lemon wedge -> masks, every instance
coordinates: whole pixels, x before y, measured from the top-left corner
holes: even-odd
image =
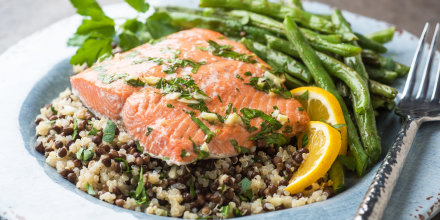
[[[339,154],[341,155],[345,155],[347,151],[347,129],[346,124],[342,110],[336,97],[329,92],[323,89],[316,87],[301,87],[291,90],[292,95],[301,103],[307,112],[311,121],[322,121],[327,123],[331,125],[339,130],[341,134],[341,146]],[[298,139],[298,146],[302,147],[301,140],[302,142],[302,135]]]
[[[339,131],[326,123],[319,121],[310,121],[308,125],[307,142],[304,147],[309,150],[308,156],[294,174],[285,190],[293,194],[301,192],[307,187],[315,182],[324,175],[330,168],[337,157],[341,147],[341,135]]]

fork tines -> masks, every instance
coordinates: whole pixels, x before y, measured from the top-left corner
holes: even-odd
[[[435,30],[433,36],[432,42],[429,50],[428,57],[423,73],[417,93],[414,100],[425,101],[431,101],[440,102],[440,78],[440,65],[439,63],[435,81],[434,86],[430,100],[427,100],[427,97],[429,85],[431,71],[433,64],[439,32],[439,23],[436,23]],[[419,65],[422,59],[423,55],[424,48],[426,43],[426,39],[430,24],[426,23],[419,41],[414,58],[412,62],[411,66],[405,86],[404,90],[401,96],[401,101],[409,99],[413,99],[412,95],[417,74]]]

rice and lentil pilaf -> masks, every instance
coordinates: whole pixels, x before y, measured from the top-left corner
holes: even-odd
[[[37,143],[35,149],[45,155],[47,163],[78,188],[104,201],[124,208],[156,215],[189,218],[223,218],[243,216],[300,206],[327,199],[332,195],[331,181],[325,176],[310,186],[302,193],[291,195],[284,190],[289,180],[307,155],[307,149],[297,149],[291,145],[277,149],[273,147],[253,148],[250,153],[229,158],[201,160],[186,166],[170,165],[166,161],[150,157],[137,146],[137,142],[124,131],[117,129],[112,143],[103,142],[103,131],[106,125],[107,119],[94,116],[68,88],[50,104],[42,108],[36,120]],[[142,201],[138,198],[141,193],[146,195]],[[142,169],[142,179],[138,177]],[[137,186],[142,183],[144,187]]]

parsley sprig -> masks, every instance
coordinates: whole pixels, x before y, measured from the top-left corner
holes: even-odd
[[[125,0],[129,5],[139,13],[138,17],[124,20],[121,25],[116,25],[115,20],[106,15],[96,0],[70,0],[72,4],[76,9],[78,14],[84,17],[81,24],[77,29],[74,35],[66,43],[70,46],[79,47],[75,55],[71,58],[70,63],[76,65],[81,65],[85,63],[90,67],[94,63],[98,61],[112,56],[113,48],[113,44],[117,44],[124,51],[131,49],[142,44],[163,37],[179,30],[171,24],[171,19],[167,12],[156,12],[143,21],[139,18],[141,14],[145,14],[149,8],[149,4],[144,0]]]

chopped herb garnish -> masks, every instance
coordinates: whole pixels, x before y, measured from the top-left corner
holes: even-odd
[[[139,52],[138,51],[134,51],[130,53],[125,56],[124,59],[133,58],[137,56],[138,54],[139,56]]]
[[[226,110],[226,116],[230,114],[232,109],[232,103],[229,103]]]
[[[174,106],[172,104],[168,103],[167,106],[169,108],[174,108]]]
[[[125,159],[121,158],[114,158],[114,160],[119,162],[123,162],[126,168],[127,169],[122,172],[129,173],[131,172],[131,166],[130,168],[129,164]]]
[[[168,80],[161,78],[156,86],[157,89],[161,89],[162,94],[167,94],[177,92],[181,94],[179,98],[190,99],[194,99],[193,95],[197,93],[198,94],[206,97],[209,98],[209,96],[201,90],[198,86],[190,76],[185,76],[181,78],[175,78]]]
[[[241,80],[245,80],[238,74],[236,74],[236,78],[240,79]]]
[[[285,129],[281,132],[287,134],[288,134],[292,132],[292,127],[288,125],[287,125],[283,128]]]
[[[191,115],[191,118],[198,126],[203,132],[203,133],[207,135],[206,142],[207,143],[209,143],[211,140],[215,135],[215,133],[210,130],[201,120],[196,117]]]
[[[241,191],[244,193],[248,190],[251,184],[251,181],[247,178],[246,177],[244,178],[237,184],[241,187]]]
[[[304,100],[308,100],[309,95],[309,91],[307,89],[303,94],[299,96],[299,99]]]
[[[228,217],[228,216],[230,212],[230,206],[229,204],[225,206],[222,206],[221,209],[221,213],[222,213],[224,217]]]
[[[143,149],[142,146],[141,146],[139,141],[136,141],[136,147],[139,152],[143,153]]]
[[[206,103],[202,100],[198,100],[199,103],[197,104],[188,104],[188,106],[194,109],[196,109],[202,112],[209,112],[208,107],[207,109]]]
[[[248,71],[244,73],[244,75],[249,76],[251,76],[253,74],[249,71]]]
[[[91,69],[97,72],[104,73],[106,72],[106,69],[102,66],[93,66]]]
[[[126,79],[124,82],[128,85],[130,85],[136,87],[141,87],[145,86],[145,83],[138,78],[133,78],[129,79]]]
[[[186,157],[188,152],[184,149],[182,149],[181,152],[180,157],[181,155],[181,159],[182,158]]]
[[[337,129],[343,127],[347,126],[344,124],[336,124],[331,126]]]
[[[236,89],[235,87],[236,91],[240,92],[240,91],[237,87]]]
[[[298,109],[297,107],[298,111],[304,111],[305,110],[304,107],[298,107]]]
[[[92,135],[96,136],[98,131],[98,129],[96,129],[92,124],[92,127],[89,132],[88,135]]]
[[[87,182],[86,185],[86,189],[88,193],[89,194],[94,196],[95,194],[96,196],[96,193],[91,185]]]
[[[76,154],[76,158],[82,161],[86,162],[91,159],[93,158],[94,154],[94,152],[90,149],[91,148],[87,149],[83,147],[81,148],[80,148]]]
[[[183,68],[187,66],[191,66],[192,68],[192,73],[196,73],[200,66],[206,63],[205,61],[199,62],[195,62],[191,60],[185,59],[178,59],[176,58],[172,59],[168,59],[156,57],[148,57],[143,59],[134,61],[133,63],[135,64],[139,64],[145,62],[152,62],[162,66],[162,70],[163,72],[168,74],[172,74],[176,73],[177,69],[181,66]]]
[[[153,130],[153,128],[149,127],[147,127],[147,132],[146,130],[145,136],[149,136],[149,135]]]
[[[224,184],[223,183],[220,190],[222,193],[225,189],[226,185]]]
[[[77,138],[78,134],[78,122],[76,118],[74,118],[73,121],[73,129],[72,140],[75,140]]]
[[[195,152],[198,156],[199,161],[201,159],[203,159],[209,157],[209,152],[202,150],[197,145],[192,139],[190,136],[189,139],[192,143],[194,154]]]
[[[239,153],[248,153],[249,151],[250,150],[246,148],[238,145],[238,142],[234,139],[230,139],[230,142],[233,146],[235,150]]]
[[[222,103],[222,99],[221,98],[218,94],[217,97],[220,103]]]
[[[292,96],[289,90],[288,90],[283,87],[278,86],[271,80],[267,79],[263,77],[252,77],[250,80],[250,82],[246,84],[251,86],[257,90],[262,91],[266,93],[272,92],[281,96],[284,98],[291,98]]]
[[[116,129],[116,125],[113,121],[109,120],[107,120],[106,126],[104,130],[102,140],[109,143],[112,143],[115,135]]]
[[[170,157],[166,156],[162,159],[166,161],[170,159]]]
[[[308,143],[308,135],[306,134],[305,133],[302,139],[302,145],[303,147],[307,145]]]
[[[194,197],[195,199],[196,195],[194,187],[194,182],[192,177],[188,179],[187,184],[189,186],[190,190],[190,194],[193,199]]]
[[[274,118],[272,116],[268,115],[261,111],[254,109],[244,108],[239,111],[248,119],[259,118],[263,119],[263,122],[260,124],[261,130],[249,139],[252,140],[264,140],[267,145],[273,144],[278,146],[282,146],[287,143],[287,139],[282,134],[275,132],[281,128],[282,128],[282,124]]]
[[[220,45],[214,41],[210,40],[208,41],[209,45],[208,48],[196,47],[199,49],[204,51],[208,51],[212,52],[212,54],[216,56],[220,56],[248,63],[257,63],[257,61],[255,60],[253,55],[251,55],[243,53],[239,53],[232,50],[233,47],[230,45]]]
[[[58,113],[55,109],[53,105],[51,105],[50,108],[53,114],[55,115],[59,114]]]
[[[274,111],[275,110],[279,110],[280,109],[276,106],[273,106]]]
[[[129,75],[125,73],[121,74],[113,74],[99,73],[98,76],[98,80],[104,83],[105,84],[109,84],[119,79],[125,78],[130,76]]]
[[[136,201],[137,204],[145,204],[147,203],[149,199],[146,193],[146,192],[143,180],[143,169],[142,165],[140,171],[139,176],[138,185],[137,185],[135,193],[131,195]]]
[[[346,126],[345,124],[337,124],[333,125],[322,119],[320,119],[321,122],[326,123],[326,124],[331,126],[332,127],[336,129]]]
[[[241,217],[242,216],[242,212],[237,208],[235,208],[234,211],[234,216],[237,217]]]

